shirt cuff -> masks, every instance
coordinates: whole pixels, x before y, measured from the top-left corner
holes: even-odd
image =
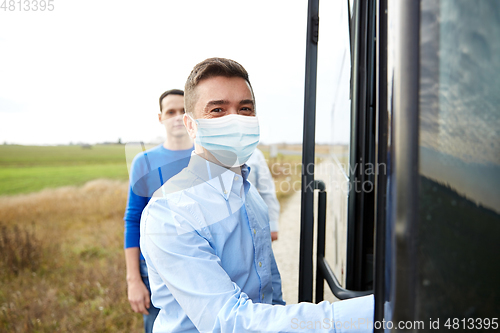
[[[140,233],[133,233],[129,232],[124,235],[124,248],[139,247],[140,247]]]
[[[270,224],[270,228],[271,232],[275,232],[279,231],[279,225],[278,221],[270,221],[269,224]]]
[[[333,303],[335,323],[335,332],[340,333],[373,333],[374,305],[374,298],[372,294],[367,296],[359,297]]]

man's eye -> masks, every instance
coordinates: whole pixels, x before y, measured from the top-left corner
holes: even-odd
[[[253,109],[252,109],[248,107],[244,107],[240,109],[240,113],[241,112],[246,114],[253,113]]]
[[[220,108],[214,108],[216,109],[212,109],[211,112],[216,112],[216,113],[224,111]]]

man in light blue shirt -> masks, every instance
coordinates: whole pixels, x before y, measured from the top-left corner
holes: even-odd
[[[264,156],[262,152],[257,147],[254,152],[246,163],[252,171],[249,175],[248,180],[257,190],[263,199],[268,208],[269,220],[272,241],[278,240],[280,205],[276,195],[276,191],[272,176]]]
[[[153,304],[161,309],[152,332],[372,332],[373,310],[373,297],[369,296],[333,304],[326,302],[318,304],[303,303],[285,306],[281,291],[281,280],[271,246],[268,212],[263,200],[247,179],[251,171],[245,164],[258,142],[258,121],[255,115],[255,99],[245,70],[240,64],[228,59],[210,58],[195,66],[186,83],[184,123],[190,136],[195,140],[195,150],[188,166],[159,189],[143,212],[141,220],[141,249],[148,264]]]

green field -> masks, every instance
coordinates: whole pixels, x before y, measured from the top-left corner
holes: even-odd
[[[84,149],[80,146],[32,146],[10,145],[0,145],[0,195],[9,195],[39,191],[45,188],[52,188],[70,185],[81,185],[90,180],[101,178],[128,180],[128,174],[124,145],[95,145],[88,149]]]
[[[127,199],[128,187],[127,162],[124,145],[97,145],[89,149],[83,149],[79,146],[30,146],[0,145],[0,236],[0,328],[0,332],[143,332],[142,315],[133,312],[127,298],[126,267],[123,258],[123,220]],[[278,198],[282,207],[285,200],[295,192],[284,185],[300,181],[300,155],[279,155],[269,162],[274,175]],[[141,149],[128,147],[132,156]],[[90,181],[99,178],[113,178],[121,181],[103,179]],[[84,185],[84,186],[56,188],[69,185]],[[45,188],[55,188],[46,191],[39,191]],[[268,151],[264,148],[264,154],[268,157]],[[36,192],[25,195],[9,195]],[[288,172],[293,165],[293,173]]]

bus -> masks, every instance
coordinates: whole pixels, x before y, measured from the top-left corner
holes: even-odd
[[[345,36],[346,45],[334,45],[344,49],[345,57],[336,57],[337,89],[320,96],[322,68],[317,55],[332,46],[333,39],[323,35],[319,0],[309,0],[305,80],[299,280],[299,301],[321,302],[326,286],[340,300],[374,293],[375,300],[374,332],[409,332],[437,330],[484,331],[498,329],[500,312],[500,184],[500,19],[500,1],[492,0],[372,0],[343,1],[342,6],[344,25],[334,33]],[[325,122],[322,98],[329,99],[332,106],[329,127],[333,133],[348,132],[341,140],[333,134],[328,156],[323,156],[321,165],[314,165],[317,122]]]

